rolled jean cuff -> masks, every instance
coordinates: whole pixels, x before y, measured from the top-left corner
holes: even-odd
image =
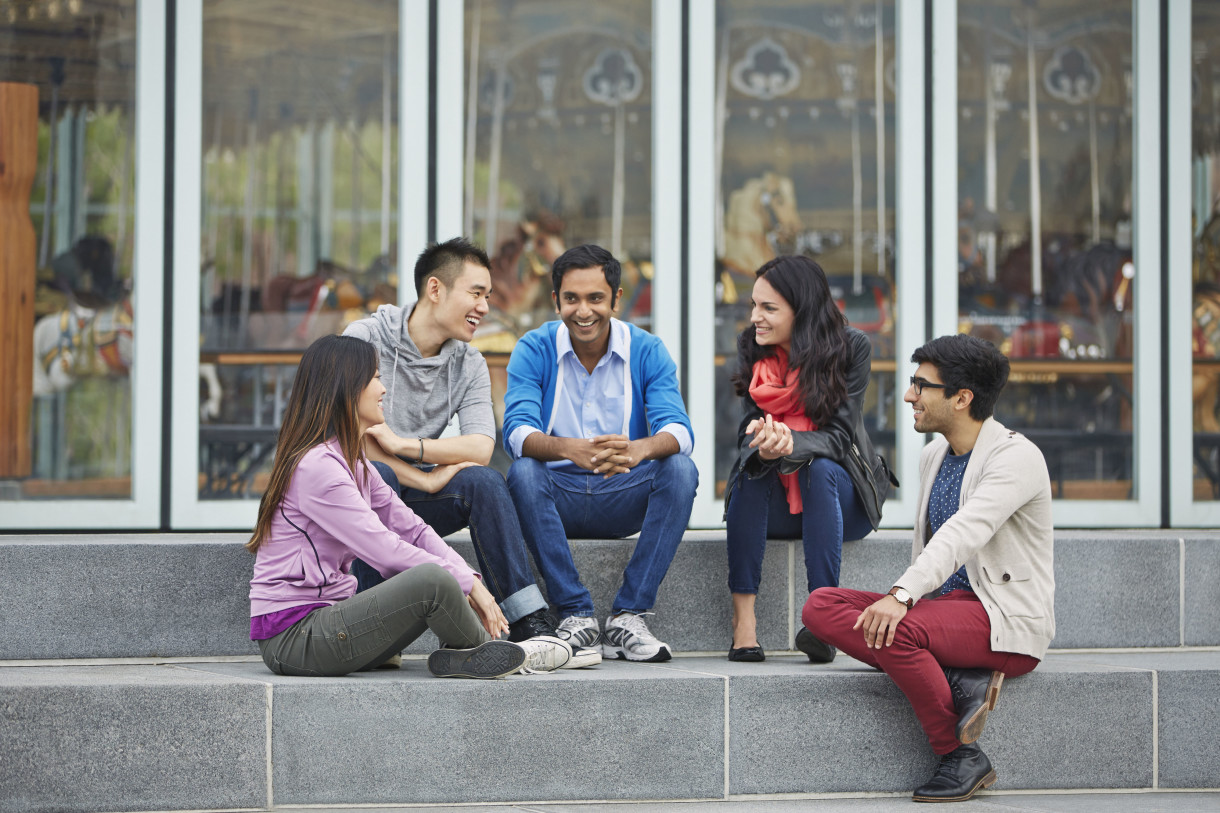
[[[507,621],[512,623],[528,615],[541,609],[546,609],[547,604],[536,584],[531,584],[509,596],[499,605]]]

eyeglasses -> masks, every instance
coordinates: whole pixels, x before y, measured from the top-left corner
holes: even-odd
[[[948,388],[946,385],[929,382],[923,379],[912,376],[909,380],[911,386],[915,388],[917,396],[921,396],[924,388],[931,388],[944,390]]]

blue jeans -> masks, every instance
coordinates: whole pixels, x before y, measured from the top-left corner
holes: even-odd
[[[798,472],[803,504],[803,514],[790,515],[785,492],[776,469],[755,480],[740,472],[728,507],[727,538],[730,592],[757,595],[767,538],[803,540],[809,592],[821,587],[838,587],[843,539],[859,539],[871,532],[872,528],[848,474],[840,465],[826,458],[816,458]]]
[[[374,466],[388,485],[398,493],[408,507],[442,537],[468,526],[484,584],[498,602],[509,624],[547,606],[530,569],[520,526],[503,476],[492,468],[473,466],[458,471],[445,488],[434,494],[411,488],[401,488],[398,479],[388,465],[374,461]],[[353,562],[351,573],[358,578],[357,592],[362,592],[385,580],[377,570],[358,559]]]
[[[657,591],[680,544],[689,520],[698,481],[698,471],[688,456],[677,454],[658,460],[644,461],[627,472],[607,478],[591,473],[572,474],[552,471],[541,461],[523,457],[514,462],[508,474],[508,487],[516,505],[525,539],[560,617],[594,615],[592,597],[581,582],[568,542],[569,538],[623,538],[639,531],[639,538],[625,570],[622,585],[613,602],[612,613],[647,611],[654,605]]]

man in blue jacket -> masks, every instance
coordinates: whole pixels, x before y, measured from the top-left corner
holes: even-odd
[[[691,513],[699,475],[692,459],[693,431],[679,392],[675,365],[659,338],[613,317],[621,291],[621,266],[609,252],[595,245],[582,245],[564,252],[552,266],[553,300],[560,318],[528,333],[517,343],[509,362],[503,431],[505,446],[515,460],[507,477],[522,529],[560,619],[558,634],[574,647],[601,645],[603,657],[642,661],[666,661],[672,656],[668,646],[652,635],[642,617],[655,603],[656,594],[682,538]],[[599,628],[589,590],[581,583],[568,543],[568,537],[622,538],[640,533],[603,631]]]

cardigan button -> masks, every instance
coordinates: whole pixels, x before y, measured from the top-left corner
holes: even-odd
[[[1008,573],[1004,573],[1002,579],[1005,582],[1009,582],[1011,579],[1011,575]]]

